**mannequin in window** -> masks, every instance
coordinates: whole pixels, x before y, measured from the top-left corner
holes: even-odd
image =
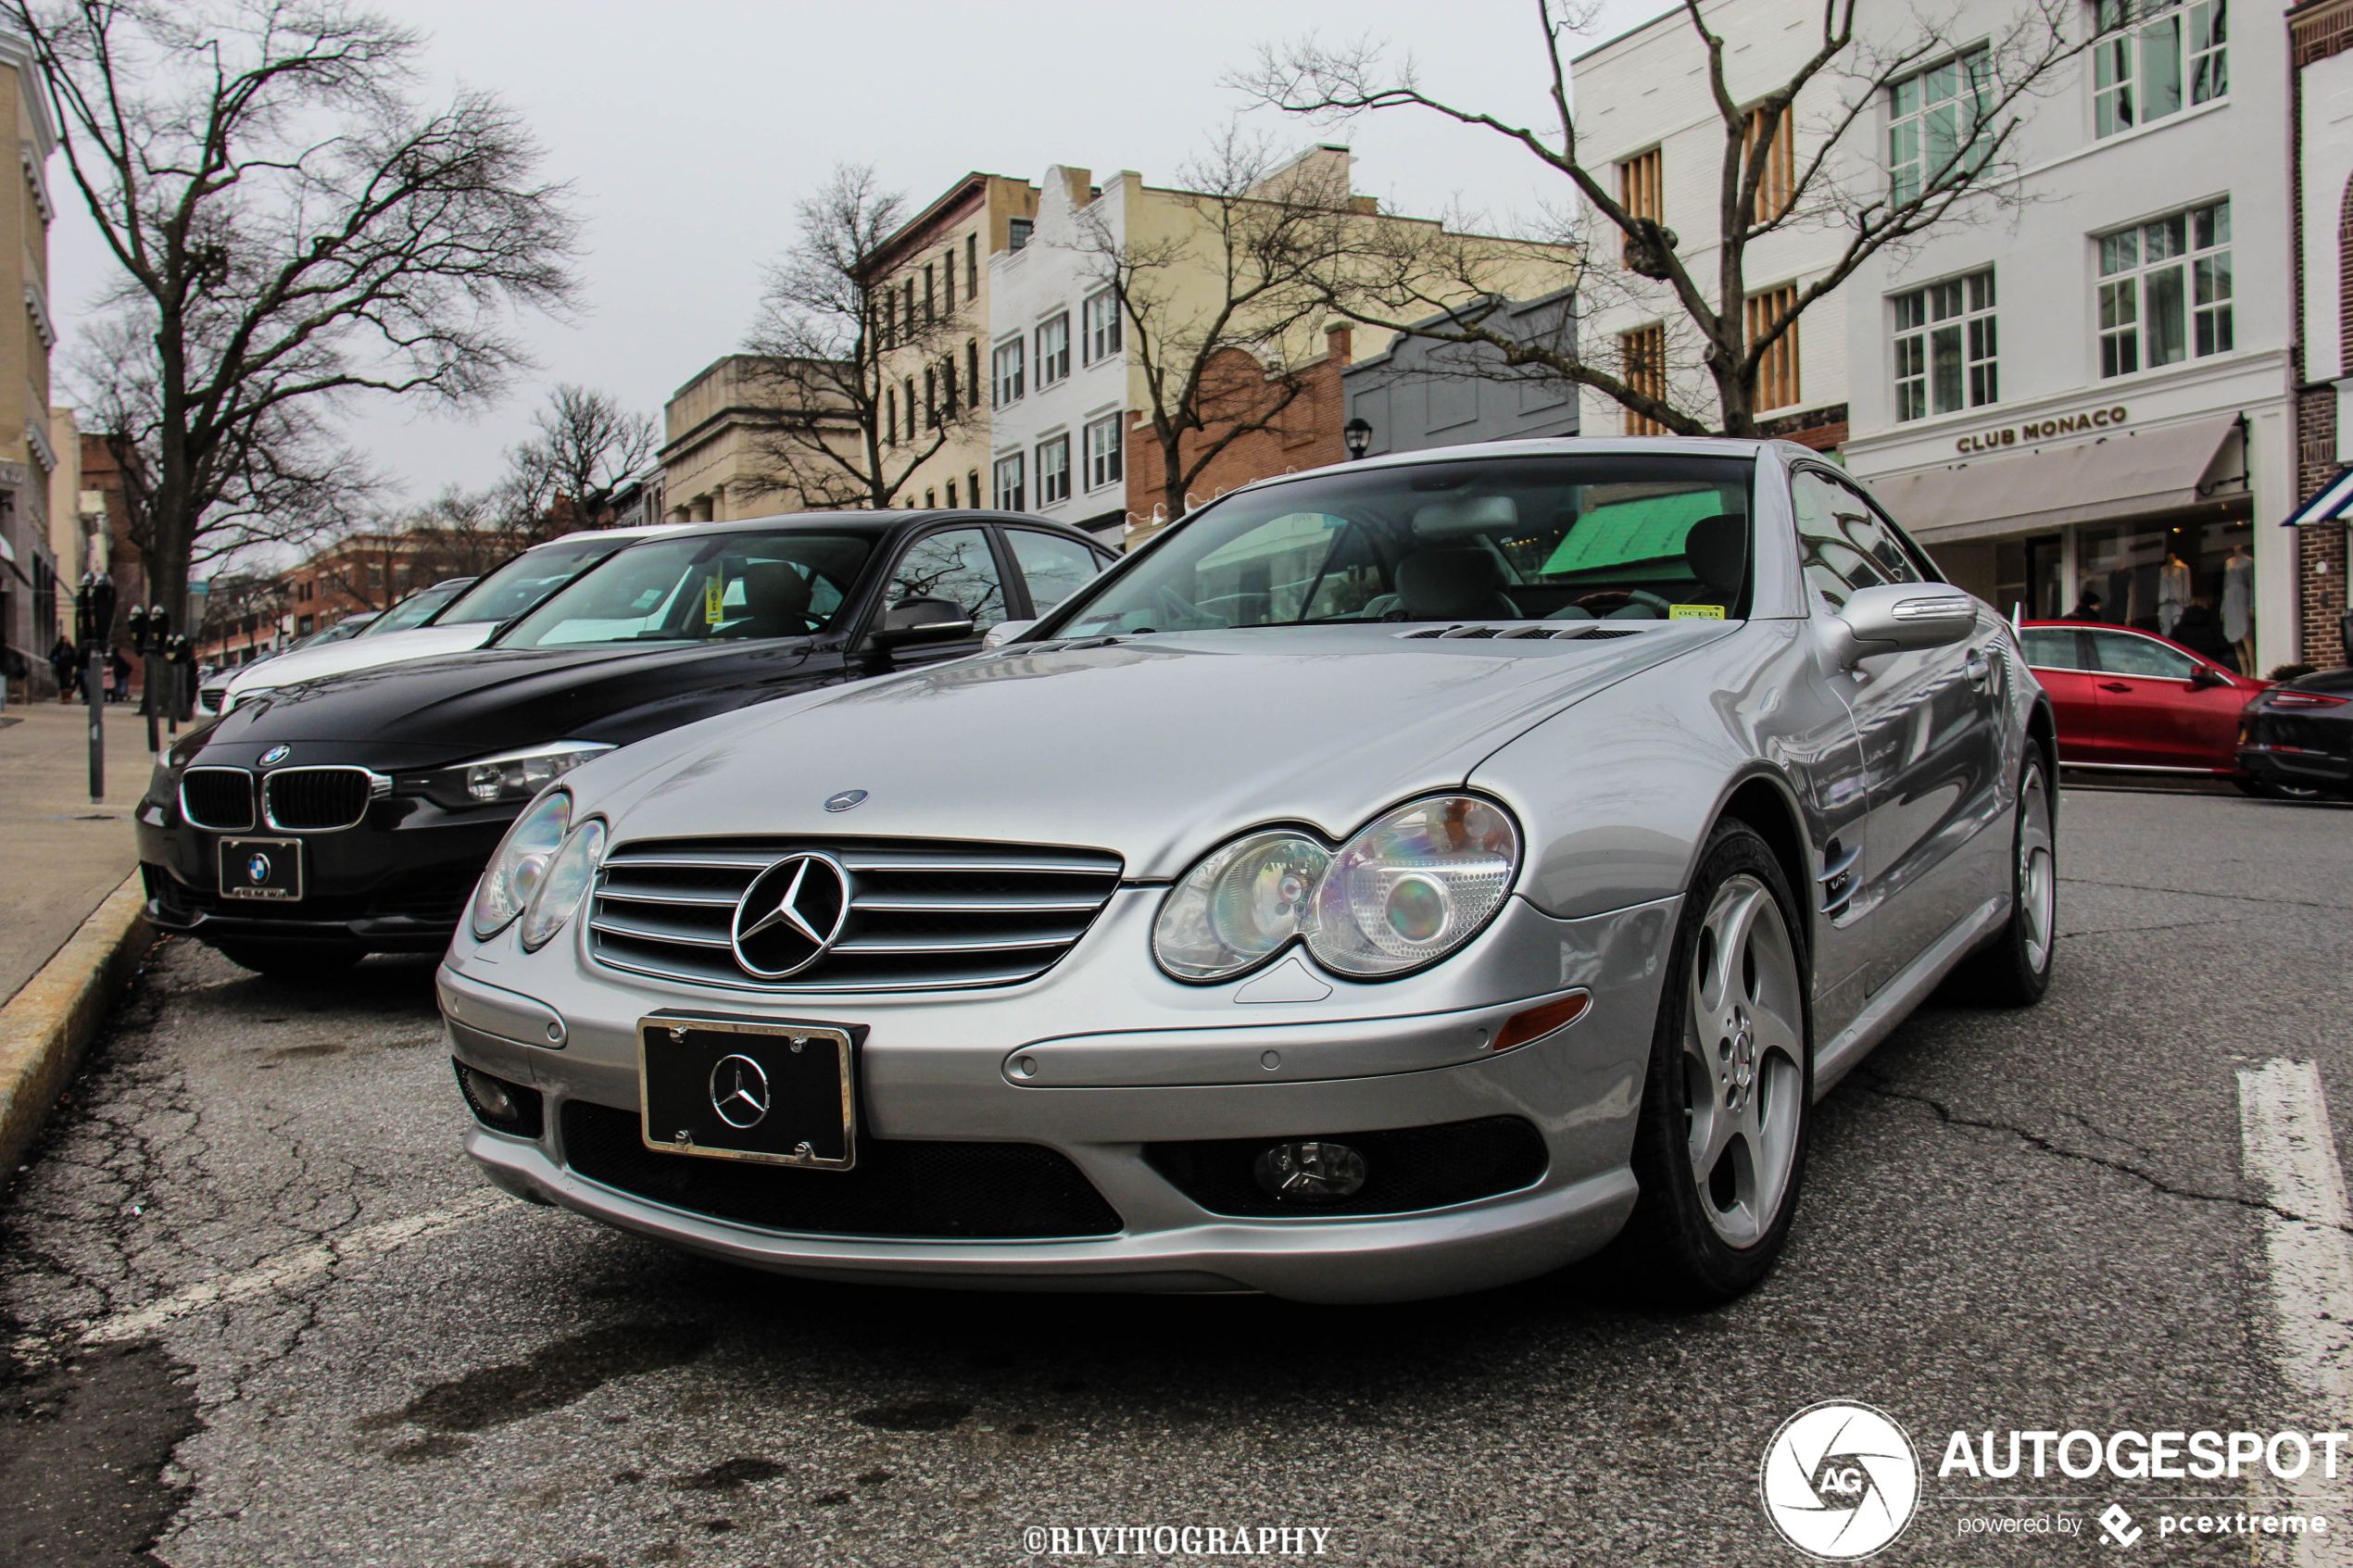
[[[2160,634],[2171,637],[2193,593],[2192,571],[2178,550],[2169,547],[2168,556],[2159,571],[2157,611]]]
[[[2237,665],[2242,673],[2253,673],[2256,654],[2252,643],[2254,563],[2245,545],[2233,546],[2223,566],[2223,586],[2221,609],[2223,635],[2237,648]]]

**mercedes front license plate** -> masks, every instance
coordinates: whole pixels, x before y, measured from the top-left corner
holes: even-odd
[[[640,1020],[640,1083],[644,1143],[651,1149],[836,1172],[855,1164],[854,1048],[850,1031],[824,1024],[757,1022],[658,1016]]]
[[[221,839],[218,844],[220,888],[224,897],[297,902],[303,896],[302,846],[298,839],[288,837],[233,837]]]

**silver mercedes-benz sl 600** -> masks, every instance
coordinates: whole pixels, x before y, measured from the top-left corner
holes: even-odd
[[[1027,626],[1001,626],[982,653],[794,696],[678,729],[587,763],[539,796],[506,838],[437,976],[477,1161],[499,1186],[698,1253],[796,1275],[952,1286],[1265,1293],[1333,1303],[1427,1298],[1533,1277],[1608,1248],[1613,1273],[1679,1303],[1720,1301],[1757,1283],[1782,1249],[1803,1185],[1812,1105],[1947,977],[1985,1004],[2032,1004],[2048,984],[2056,891],[2053,719],[2005,620],[1939,573],[1863,489],[1797,445],[1734,440],[1523,441],[1416,453],[1259,482],[1194,512]],[[981,561],[908,589],[932,619],[894,633],[965,637],[988,619],[995,569]]]

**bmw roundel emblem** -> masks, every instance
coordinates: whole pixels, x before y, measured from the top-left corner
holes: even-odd
[[[271,865],[268,856],[262,853],[255,853],[249,860],[246,869],[249,880],[254,885],[260,885],[267,883],[271,874]]]
[[[285,744],[278,744],[268,750],[258,759],[260,767],[269,768],[285,760],[290,754],[291,746]]]
[[[829,812],[841,812],[855,808],[868,797],[868,792],[862,789],[852,789],[839,792],[824,801],[824,809]]]

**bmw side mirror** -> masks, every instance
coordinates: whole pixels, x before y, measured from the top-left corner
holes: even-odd
[[[982,644],[984,650],[995,649],[1025,634],[1038,622],[1034,619],[1003,621],[989,629],[983,636]]]
[[[889,608],[871,636],[876,646],[890,647],[921,644],[956,642],[973,637],[975,626],[969,613],[953,600],[931,597],[911,597]]]
[[[1877,655],[1947,646],[1967,637],[1976,625],[1977,601],[1966,593],[1941,583],[1893,583],[1858,589],[1832,617],[1841,665],[1850,667],[1862,659]]]

